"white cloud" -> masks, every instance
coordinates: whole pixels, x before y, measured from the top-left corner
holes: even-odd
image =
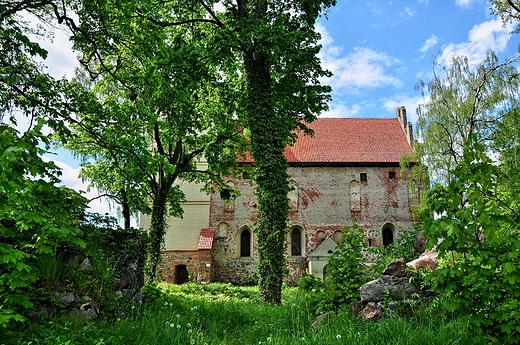
[[[479,0],[455,0],[455,4],[460,7],[464,8],[468,8],[472,6],[472,5],[478,1]]]
[[[418,105],[424,103],[424,100],[422,96],[410,97],[406,95],[395,95],[389,98],[385,98],[381,100],[383,102],[384,108],[391,112],[395,112],[398,106],[405,106],[406,110],[407,117],[407,121],[415,125],[417,118],[416,109]]]
[[[405,7],[404,12],[401,14],[406,15],[409,17],[413,17],[415,15],[416,11],[413,11],[410,7],[406,6]]]
[[[65,25],[56,25],[56,27],[41,23],[41,21],[35,16],[28,12],[22,12],[22,19],[30,23],[31,28],[42,27],[47,34],[54,36],[51,38],[44,38],[40,36],[32,35],[30,37],[31,39],[37,42],[48,52],[47,59],[42,63],[47,66],[47,72],[56,79],[60,79],[65,76],[69,79],[73,78],[75,68],[79,66],[79,62],[77,58],[78,53],[72,50],[72,43],[70,40],[70,36]],[[77,17],[73,15],[73,19],[77,20]]]
[[[402,85],[402,81],[394,75],[394,72],[403,68],[401,61],[383,52],[378,52],[366,47],[357,47],[347,55],[343,55],[340,47],[335,46],[333,40],[323,26],[319,25],[315,28],[319,31],[322,36],[321,43],[323,48],[319,55],[324,68],[331,71],[334,75],[330,78],[324,79],[322,83],[331,85],[333,89],[343,89],[354,93],[359,91],[359,89],[389,86],[399,87]]]
[[[425,41],[423,45],[419,50],[419,52],[424,53],[426,53],[431,47],[435,46],[438,42],[438,37],[435,35],[433,35]]]
[[[43,160],[48,161],[53,161],[57,167],[61,169],[62,173],[60,177],[62,184],[67,187],[75,190],[79,192],[89,200],[96,198],[99,194],[97,188],[92,188],[88,191],[88,182],[83,182],[79,176],[80,168],[74,168],[67,164],[58,160],[54,157],[46,155],[42,157]],[[103,214],[107,213],[112,216],[117,217],[117,211],[115,205],[110,205],[107,198],[101,198],[90,201],[89,206],[88,211]]]
[[[438,59],[439,63],[448,65],[453,56],[466,56],[470,64],[475,64],[484,60],[488,51],[492,50],[497,53],[504,51],[511,37],[511,33],[513,26],[511,23],[504,28],[501,19],[494,19],[473,27],[468,34],[468,41],[456,44],[452,43],[443,47],[442,52]]]
[[[336,118],[355,117],[360,111],[362,107],[358,104],[355,104],[350,107],[347,106],[343,104],[332,104],[329,110],[325,112],[324,112],[318,117],[329,118]]]

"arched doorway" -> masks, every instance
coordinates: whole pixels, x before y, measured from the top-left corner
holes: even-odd
[[[186,265],[177,265],[175,268],[175,283],[179,285],[183,284],[189,281],[189,277],[188,270]]]
[[[386,246],[390,244],[394,243],[394,232],[390,225],[389,227],[388,225],[383,228],[383,246]]]

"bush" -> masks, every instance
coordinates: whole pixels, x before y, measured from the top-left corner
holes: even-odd
[[[359,228],[355,222],[352,227],[344,227],[342,239],[333,254],[327,258],[326,276],[323,282],[319,279],[311,276],[303,277],[299,283],[301,289],[314,294],[314,301],[316,304],[316,313],[319,314],[331,310],[336,310],[343,307],[349,307],[350,303],[359,299],[359,287],[367,281],[367,276],[364,272],[367,267],[362,263],[363,257],[362,249],[366,247],[364,230]]]
[[[395,242],[386,246],[368,248],[368,252],[371,256],[373,263],[370,267],[371,276],[375,278],[380,276],[385,268],[393,261],[397,259],[404,258],[406,262],[416,259],[420,253],[414,253],[414,244],[416,235],[421,229],[421,225],[415,222],[413,230],[404,230]]]

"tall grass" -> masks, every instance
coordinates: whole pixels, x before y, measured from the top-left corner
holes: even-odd
[[[438,314],[433,315],[426,310],[410,318],[387,317],[379,322],[363,322],[352,317],[346,312],[338,312],[326,320],[315,330],[310,326],[314,318],[313,308],[305,294],[295,288],[284,288],[282,307],[257,303],[258,290],[254,287],[238,287],[227,284],[214,284],[202,285],[186,284],[181,286],[162,284],[156,287],[149,287],[146,291],[143,305],[128,306],[118,317],[106,318],[97,322],[87,322],[75,317],[62,317],[41,323],[26,324],[2,344],[118,344],[168,345],[175,344],[225,344],[229,345],[258,344],[360,344],[484,344],[485,339],[474,334],[466,325]]]

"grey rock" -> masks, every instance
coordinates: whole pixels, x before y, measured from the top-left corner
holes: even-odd
[[[409,277],[399,277],[388,275],[384,275],[377,279],[372,281],[371,281],[360,287],[359,291],[363,302],[373,302],[382,301],[388,297],[393,300],[401,300],[409,297],[413,294],[419,292],[419,289],[413,285],[408,281]],[[388,293],[384,292],[388,290]]]
[[[99,310],[93,302],[89,302],[84,304],[79,308],[79,313],[84,316],[89,320],[92,321],[97,319],[99,315]]]
[[[63,292],[65,293],[54,292],[54,297],[66,307],[68,307],[76,304],[81,300],[76,292]]]
[[[89,259],[87,258],[83,260],[79,266],[79,270],[85,272],[92,272],[93,267]]]

